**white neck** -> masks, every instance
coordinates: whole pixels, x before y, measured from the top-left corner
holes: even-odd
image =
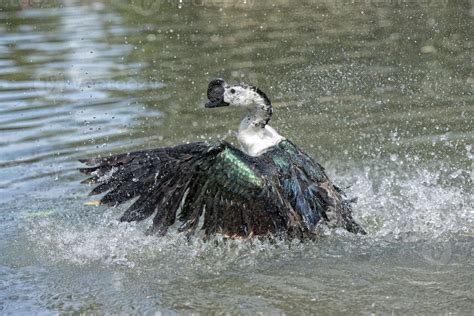
[[[257,156],[265,152],[270,148],[278,144],[278,143],[285,138],[279,134],[270,126],[265,124],[268,122],[271,112],[258,106],[256,110],[249,112],[247,116],[242,120],[237,137],[243,151],[250,156]],[[269,113],[268,117],[263,114],[262,111]]]

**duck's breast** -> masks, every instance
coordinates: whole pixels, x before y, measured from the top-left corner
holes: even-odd
[[[251,156],[258,156],[264,153],[268,150],[274,146],[278,145],[284,138],[279,134],[271,127],[267,125],[263,128],[259,127],[250,127],[239,131],[237,137],[243,151],[247,154]]]

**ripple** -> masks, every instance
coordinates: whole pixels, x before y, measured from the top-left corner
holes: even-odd
[[[151,14],[143,8],[146,2],[106,1],[83,2],[68,0],[39,9],[27,1],[5,3],[0,12],[0,305],[0,313],[203,313],[217,312],[290,314],[324,312],[332,314],[469,313],[472,307],[473,238],[472,161],[472,71],[469,10],[463,5],[440,6],[356,3],[339,6],[327,2],[291,4],[284,0],[228,4],[162,1]],[[229,241],[219,237],[204,243],[200,235],[190,240],[173,231],[164,238],[143,235],[149,223],[125,224],[117,220],[124,208],[84,207],[88,187],[79,185],[78,158],[179,144],[185,142],[220,139],[238,126],[242,112],[232,110],[208,111],[203,108],[207,80],[217,76],[259,85],[271,97],[276,109],[272,125],[324,165],[336,183],[347,187],[348,196],[359,197],[354,213],[370,233],[366,236],[355,236],[339,230],[329,231],[317,242],[306,243],[282,241]],[[429,54],[419,54],[427,46],[437,48]]]

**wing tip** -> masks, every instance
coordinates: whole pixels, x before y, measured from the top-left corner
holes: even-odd
[[[80,170],[78,171],[84,174],[91,174],[98,169],[96,167],[92,167],[90,168],[81,168],[77,169]]]
[[[88,201],[83,203],[83,205],[88,206],[98,206],[102,205],[102,202],[99,200],[91,200],[93,201]]]

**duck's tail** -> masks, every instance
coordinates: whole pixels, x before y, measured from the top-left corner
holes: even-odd
[[[345,228],[348,231],[355,234],[360,234],[365,235],[367,234],[360,224],[355,221],[352,215],[352,209],[351,204],[353,204],[357,202],[357,198],[352,198],[354,199],[347,199],[342,201],[342,216]]]

